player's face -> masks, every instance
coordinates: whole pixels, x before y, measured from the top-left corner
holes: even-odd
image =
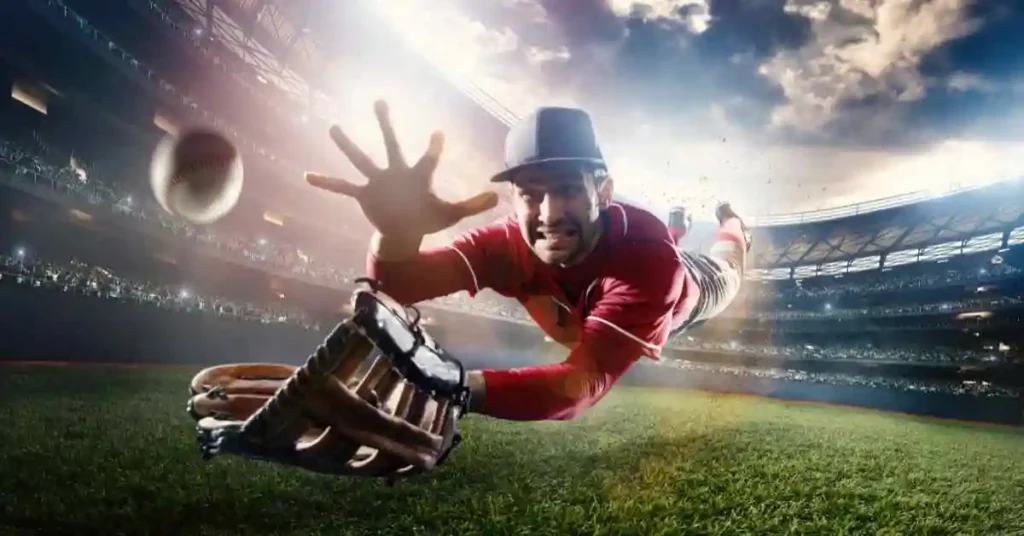
[[[610,203],[612,187],[611,178],[605,178],[598,183],[592,173],[574,169],[562,170],[527,169],[520,172],[512,183],[515,212],[524,238],[536,255],[545,263],[559,265],[570,265],[580,261],[591,251],[600,235],[600,211]]]

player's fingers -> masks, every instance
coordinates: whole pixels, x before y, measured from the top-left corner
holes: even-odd
[[[445,137],[443,133],[439,131],[435,131],[431,136],[426,150],[414,167],[422,176],[429,176],[434,173],[438,165],[439,160],[444,148],[445,141]]]
[[[328,176],[313,172],[305,172],[305,180],[311,185],[315,187],[357,199],[362,193],[364,186],[357,185],[343,179]]]
[[[498,194],[492,191],[486,191],[464,200],[450,205],[452,212],[452,216],[458,220],[468,218],[483,213],[496,207],[498,203]]]
[[[365,177],[371,178],[381,171],[374,163],[371,158],[367,155],[343,132],[339,126],[335,125],[330,128],[329,132],[330,136],[335,144],[346,156],[357,170],[359,170]]]
[[[389,108],[386,101],[378,100],[375,104],[375,112],[383,137],[389,167],[404,167],[406,164],[391,121]]]

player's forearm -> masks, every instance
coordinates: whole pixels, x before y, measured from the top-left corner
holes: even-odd
[[[471,394],[471,411],[501,419],[523,421],[570,420],[580,415],[599,401],[625,373],[636,359],[632,352],[628,353],[612,351],[605,355],[605,359],[600,367],[589,357],[576,352],[566,362],[550,365],[501,370],[488,369],[471,372],[469,378]]]
[[[566,363],[554,365],[506,370],[485,370],[472,372],[470,376],[472,411],[500,419],[523,421],[569,420],[578,416],[598,401],[608,390],[614,382],[611,378],[589,376]]]
[[[531,421],[573,419],[598,402],[642,355],[642,349],[632,340],[616,332],[600,329],[588,331],[584,336],[585,341],[575,347],[565,361],[557,364],[502,370],[488,369],[470,372],[471,408],[473,412],[508,420]]]
[[[464,261],[456,253],[449,249],[432,249],[420,252],[422,237],[384,237],[375,233],[371,240],[367,261],[367,273],[381,285],[381,291],[402,304],[409,305],[466,290],[471,286]]]

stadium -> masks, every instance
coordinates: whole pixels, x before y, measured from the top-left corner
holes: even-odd
[[[370,113],[372,100],[387,96],[411,153],[424,150],[431,129],[443,129],[448,139],[435,186],[440,196],[457,200],[475,194],[503,161],[506,133],[521,116],[522,103],[498,99],[457,72],[440,69],[407,30],[414,15],[393,15],[377,1],[267,0],[16,0],[0,3],[0,83],[8,92],[0,106],[0,423],[0,534],[1024,534],[1024,181],[1011,178],[949,188],[926,188],[817,208],[754,210],[746,219],[754,238],[749,268],[738,298],[719,316],[670,341],[657,360],[639,360],[601,403],[570,421],[516,423],[476,416],[465,419],[463,444],[442,467],[394,486],[239,459],[202,460],[195,443],[195,424],[185,410],[188,380],[201,368],[228,362],[303,363],[336,323],[352,315],[349,297],[365,274],[371,226],[354,201],[312,190],[301,178],[307,169],[350,171],[326,132],[334,120],[345,120],[357,143],[377,149],[380,135]],[[154,146],[191,124],[211,125],[236,143],[245,163],[245,189],[232,213],[212,225],[195,225],[169,214],[154,201],[148,177]],[[568,353],[538,329],[517,301],[486,290],[473,297],[461,292],[417,305],[426,330],[467,367],[511,368],[560,362]],[[496,209],[426,238],[426,245],[441,245],[511,209],[503,194]],[[665,200],[653,213],[683,201],[704,207],[718,192],[702,178],[699,192]],[[699,218],[684,247],[706,250],[715,225]],[[658,191],[627,190],[622,197],[643,203],[668,195]]]

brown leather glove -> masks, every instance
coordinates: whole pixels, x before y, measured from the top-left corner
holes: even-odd
[[[263,363],[237,363],[206,368],[193,377],[188,410],[197,423],[201,451],[206,459],[225,453],[291,465],[318,472],[345,475],[397,478],[428,471],[440,464],[461,440],[458,425],[469,403],[465,371],[459,362],[447,356],[398,305],[382,294],[358,290],[354,298],[355,317],[340,323],[301,367]]]

